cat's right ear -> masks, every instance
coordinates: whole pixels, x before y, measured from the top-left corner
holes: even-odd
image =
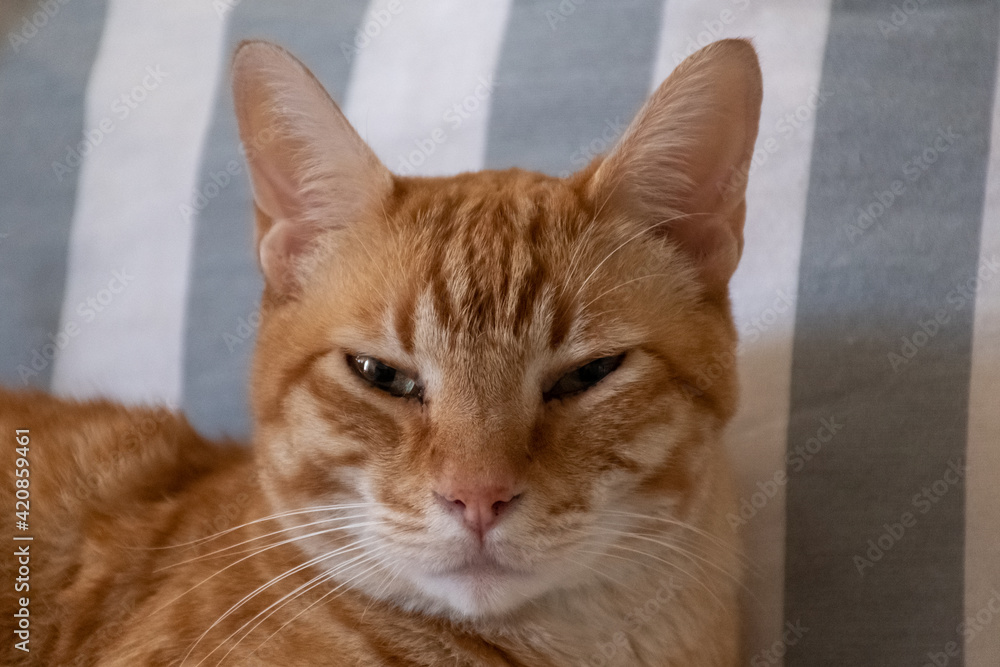
[[[651,232],[669,238],[689,259],[702,283],[713,292],[724,292],[742,251],[746,183],[758,128],[762,96],[761,72],[755,50],[747,40],[726,39],[712,44],[691,55],[663,82],[639,112],[614,150],[600,162],[588,185],[590,194],[600,207],[610,202],[615,209],[627,211],[650,227]]]
[[[240,136],[247,157],[255,204],[258,211],[256,234],[260,265],[268,286],[283,296],[293,293],[303,281],[304,261],[319,234],[349,225],[358,218],[363,209],[391,193],[392,175],[356,132],[313,74],[286,50],[264,41],[250,41],[240,44],[233,59],[232,78],[234,102]]]

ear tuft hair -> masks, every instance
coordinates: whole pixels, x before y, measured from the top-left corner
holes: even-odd
[[[358,134],[312,73],[303,64],[282,48],[264,41],[241,42],[234,55],[232,71],[233,95],[241,139],[246,152],[258,216],[256,232],[260,264],[269,287],[282,294],[293,293],[303,278],[302,260],[322,232],[351,225],[364,209],[391,193],[393,177]]]
[[[755,50],[747,40],[728,39],[711,44],[689,57],[663,82],[639,112],[614,150],[599,164],[587,187],[594,201],[612,203],[678,243],[694,263],[704,284],[712,290],[725,289],[742,253],[746,182],[758,129],[762,92],[761,74]]]

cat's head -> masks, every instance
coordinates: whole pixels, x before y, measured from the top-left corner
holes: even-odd
[[[735,409],[735,379],[731,363],[735,339],[726,287],[741,254],[745,183],[758,126],[761,86],[756,54],[746,41],[729,40],[710,45],[681,64],[643,107],[613,152],[566,180],[520,170],[478,172],[443,178],[399,178],[386,169],[305,67],[282,49],[260,41],[243,44],[234,60],[235,105],[250,167],[257,212],[257,245],[266,284],[253,377],[256,451],[267,500],[274,512],[291,512],[284,521],[301,526],[303,553],[355,585],[409,606],[467,617],[499,615],[548,592],[578,585],[643,556],[616,551],[639,515],[697,526],[714,493],[719,457],[716,435]]]

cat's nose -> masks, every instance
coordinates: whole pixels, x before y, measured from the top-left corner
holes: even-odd
[[[489,531],[521,496],[514,482],[481,484],[448,481],[437,485],[435,495],[446,509],[462,520],[465,525],[482,540]]]

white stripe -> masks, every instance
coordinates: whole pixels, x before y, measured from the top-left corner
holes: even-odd
[[[93,145],[82,162],[71,237],[61,331],[78,333],[69,337],[54,366],[53,389],[59,393],[80,396],[102,394],[128,402],[159,401],[175,406],[180,401],[185,307],[193,226],[182,221],[178,205],[191,200],[198,171],[201,150],[222,69],[225,23],[204,0],[109,0],[104,32],[87,91],[85,135]]]
[[[764,99],[757,146],[759,163],[752,168],[748,189],[744,255],[731,284],[735,316],[742,340],[738,362],[741,379],[741,407],[726,439],[734,459],[741,499],[767,500],[742,529],[749,557],[761,574],[748,582],[751,594],[746,604],[747,633],[746,652],[748,660],[780,637],[783,623],[783,578],[785,535],[785,487],[775,473],[784,473],[788,420],[792,342],[799,261],[814,128],[816,97],[819,85],[830,11],[829,1],[760,3],[743,0],[670,0],[666,3],[654,85],[658,85],[683,57],[703,45],[727,37],[752,37],[760,56],[764,82]],[[781,119],[799,111],[795,126]],[[774,498],[761,491],[758,483],[775,492]]]
[[[979,277],[975,303],[967,443],[965,576],[965,607],[967,619],[971,619],[965,628],[965,667],[995,667],[1000,661],[1000,542],[997,535],[1000,522],[1000,403],[997,392],[1000,385],[1000,65],[998,75],[994,90],[990,152],[986,183],[983,225],[980,244]]]
[[[480,169],[484,162],[490,101],[495,82],[493,78],[507,21],[510,0],[445,0],[417,5],[383,0],[374,1],[361,28],[368,38],[355,41],[359,46],[344,109],[348,118],[390,169],[399,174],[440,175]]]

